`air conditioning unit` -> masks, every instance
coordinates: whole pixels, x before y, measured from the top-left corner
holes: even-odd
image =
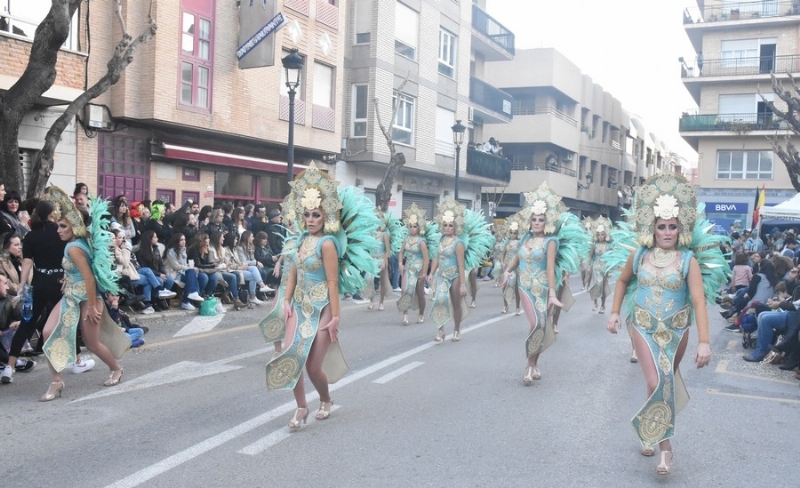
[[[574,153],[569,152],[571,153],[567,153],[562,157],[563,161],[567,161],[568,162],[573,160],[574,154]]]
[[[112,125],[113,123],[110,111],[105,105],[87,104],[85,107],[84,118],[86,126],[96,130],[108,130],[112,129]]]
[[[467,109],[467,121],[470,122],[474,122],[474,109],[472,106],[468,106]]]

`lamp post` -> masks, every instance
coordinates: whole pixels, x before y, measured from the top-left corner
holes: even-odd
[[[294,144],[294,103],[296,91],[300,83],[300,77],[301,71],[304,65],[304,59],[298,54],[297,49],[292,49],[282,60],[282,64],[285,70],[286,78],[286,85],[288,89],[289,105],[289,126],[287,156],[287,183],[293,182]]]
[[[454,198],[458,202],[459,194],[460,158],[460,148],[463,143],[464,135],[466,128],[465,126],[461,124],[461,120],[459,118],[451,128],[453,132],[453,140],[456,152],[455,163],[455,175]]]

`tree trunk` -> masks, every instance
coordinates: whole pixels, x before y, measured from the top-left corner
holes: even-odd
[[[389,165],[381,182],[376,189],[376,206],[385,212],[388,208],[392,195],[392,189],[399,170],[403,167],[406,161],[403,153],[394,153],[390,160]]]
[[[800,122],[796,114],[800,113],[800,88],[791,73],[787,73],[792,86],[791,90],[785,89],[780,81],[772,73],[772,88],[774,93],[786,103],[787,107],[785,111],[776,108],[773,102],[761,95],[762,100],[771,111],[777,120],[785,122],[786,128],[793,133],[786,135],[782,145],[778,135],[766,136],[775,153],[784,164],[789,175],[790,182],[795,190],[800,192],[800,154],[792,142],[791,135],[800,135]]]
[[[22,75],[6,93],[0,96],[0,182],[6,185],[6,189],[15,189],[21,191],[23,182],[19,156],[18,138],[20,125],[24,116],[34,105],[37,99],[54,84],[57,75],[55,67],[59,50],[68,37],[70,20],[82,0],[52,0],[50,11],[36,29],[27,66]]]

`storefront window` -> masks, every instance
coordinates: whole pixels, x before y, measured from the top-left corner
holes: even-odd
[[[254,177],[250,174],[239,172],[227,172],[217,171],[215,174],[215,193],[216,195],[254,198]]]
[[[287,192],[285,183],[286,177],[282,175],[278,176],[268,175],[261,175],[259,178],[259,198],[263,201],[282,201]]]

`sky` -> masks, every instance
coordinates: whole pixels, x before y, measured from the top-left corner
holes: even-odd
[[[682,14],[687,7],[697,7],[694,0],[487,0],[486,9],[489,14],[515,34],[516,49],[552,47],[564,55],[605,90],[620,101],[624,109],[643,118],[646,128],[666,143],[669,150],[677,152],[689,160],[691,166],[696,166],[697,154],[679,135],[678,125],[681,112],[697,110],[697,106],[681,82],[679,56],[693,62],[696,55],[683,27]]]

